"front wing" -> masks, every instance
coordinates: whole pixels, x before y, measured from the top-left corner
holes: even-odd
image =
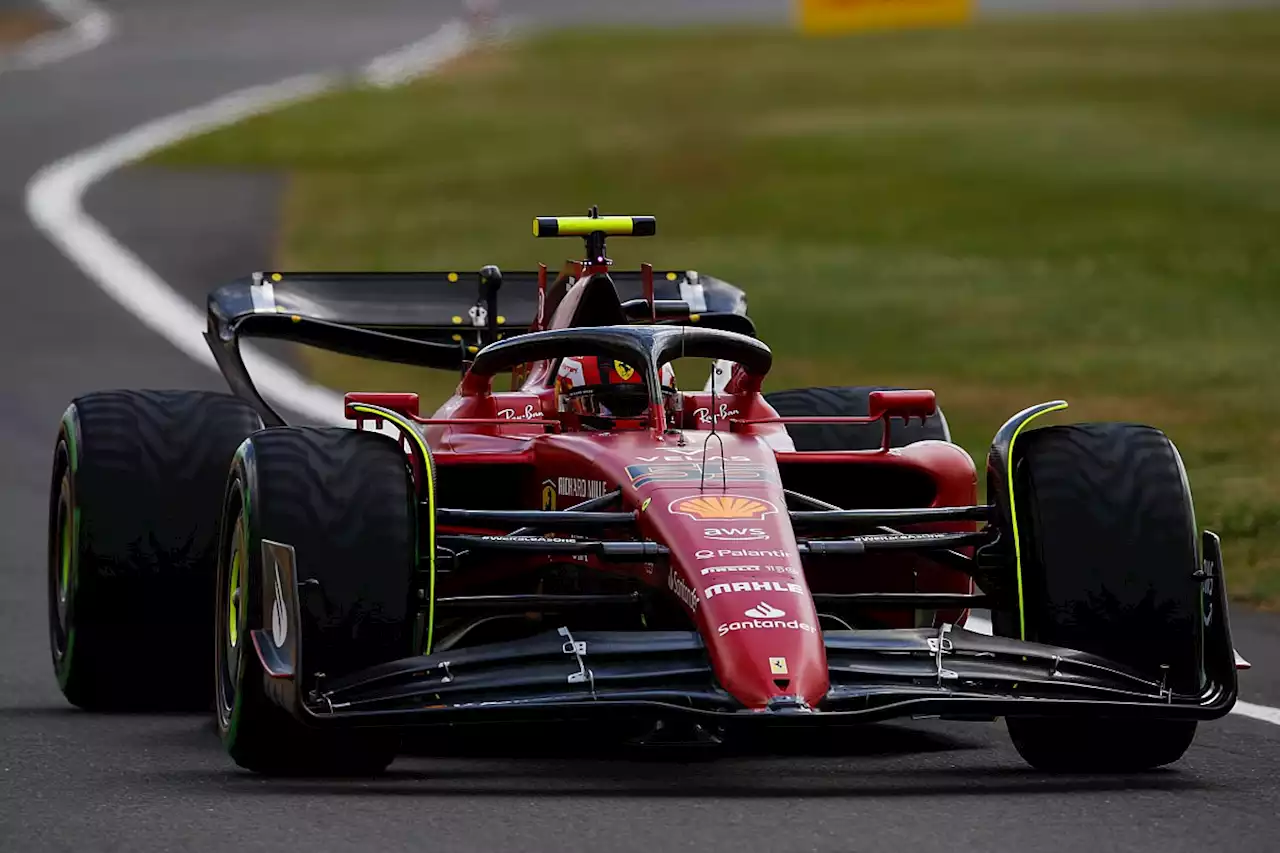
[[[768,709],[746,709],[718,685],[701,639],[697,632],[571,632],[565,627],[519,641],[471,647],[393,661],[303,688],[292,678],[299,651],[279,656],[264,631],[253,632],[274,700],[311,725],[396,726],[576,719],[611,715],[668,717],[683,715],[722,725],[854,723],[904,716],[972,717],[1078,715],[1211,719],[1228,714],[1237,698],[1236,660],[1231,639],[1219,541],[1213,533],[1204,534],[1205,615],[1203,688],[1195,695],[1172,692],[1160,681],[1093,654],[954,628],[833,631],[824,632],[831,687],[816,708],[789,697],[779,697]]]

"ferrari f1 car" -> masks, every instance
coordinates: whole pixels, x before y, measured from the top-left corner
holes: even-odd
[[[408,727],[591,720],[636,733],[655,727],[727,739],[765,727],[844,725],[908,716],[1004,720],[1019,753],[1044,770],[1135,770],[1179,760],[1201,721],[1222,717],[1237,699],[1237,677],[1218,536],[1197,530],[1186,474],[1175,446],[1155,427],[1116,423],[1038,426],[1061,400],[1026,407],[997,429],[986,460],[986,500],[980,504],[975,463],[951,438],[932,391],[871,387],[762,391],[772,360],[734,286],[690,271],[611,270],[606,237],[655,233],[652,217],[589,216],[536,218],[534,236],[582,236],[587,252],[558,273],[480,270],[478,294],[452,273],[376,274],[255,273],[210,295],[206,338],[235,396],[191,391],[110,391],[78,397],[65,412],[56,444],[49,524],[49,620],[54,669],[68,701],[87,708],[213,705],[222,742],[238,765],[265,773],[381,772]],[[257,391],[241,357],[242,337],[276,338],[367,357],[460,372],[456,395],[425,417],[415,393],[347,393],[344,426],[289,425]],[[699,391],[674,389],[669,365],[684,358],[711,360],[711,377]],[[976,630],[973,611],[990,611],[990,628]]]

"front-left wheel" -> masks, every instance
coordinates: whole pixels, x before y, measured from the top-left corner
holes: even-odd
[[[55,446],[49,509],[47,582],[49,633],[53,667],[60,689],[72,704],[91,710],[206,709],[212,692],[207,678],[219,508],[228,465],[239,443],[263,425],[254,410],[235,396],[199,391],[121,391],[96,392],[76,398],[64,412]]]
[[[216,722],[222,743],[237,765],[256,772],[275,775],[363,775],[381,772],[395,759],[399,737],[376,729],[334,730],[305,723],[275,700],[252,632],[262,631],[259,642],[295,643],[302,666],[293,674],[298,690],[310,690],[321,672],[328,679],[415,653],[418,506],[408,459],[398,443],[382,435],[341,428],[286,427],[259,431],[237,450],[225,492],[218,573],[215,664]],[[298,625],[289,624],[288,596],[297,596]],[[282,572],[277,562],[282,553],[291,566]]]
[[[1195,695],[1204,682],[1204,628],[1196,528],[1191,495],[1180,456],[1167,435],[1147,425],[1100,423],[1046,427],[1028,432],[1018,446],[1013,476],[1022,559],[1019,598],[1024,604],[1025,623],[1004,619],[1030,640],[1101,655],[1182,694]],[[1027,762],[1040,770],[1075,772],[1136,772],[1179,761],[1192,742],[1197,728],[1194,720],[1033,717],[1011,716],[1006,722],[1015,747]]]

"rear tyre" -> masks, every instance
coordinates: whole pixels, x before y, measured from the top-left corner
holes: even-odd
[[[860,386],[856,387],[824,387],[783,390],[766,394],[764,399],[782,416],[866,417],[869,413],[869,396],[872,391],[902,389],[889,386]],[[881,447],[883,431],[881,424],[787,424],[786,428],[797,451],[831,451],[876,449]],[[891,418],[890,429],[891,446],[898,447],[929,439],[950,441],[950,432],[940,407],[936,414],[921,421],[913,418],[909,424],[900,418]]]
[[[782,416],[866,417],[870,412],[870,392],[885,390],[902,390],[896,386],[856,386],[852,387],[816,387],[784,390],[765,394],[765,400]],[[787,424],[786,428],[796,451],[817,452],[880,449],[883,441],[883,426],[878,423],[866,424]],[[890,418],[890,447],[902,447],[923,440],[950,441],[950,433],[943,412],[939,407],[935,414],[923,420],[913,418],[909,423],[898,417]],[[909,622],[901,622],[902,612],[858,612],[858,627],[901,627],[932,625],[940,618],[935,610],[914,611]],[[835,496],[809,490],[811,494],[839,501]],[[963,578],[964,586],[953,591],[968,591],[967,578]]]
[[[1201,684],[1202,624],[1199,614],[1201,587],[1193,576],[1199,566],[1192,500],[1179,454],[1164,433],[1149,426],[1102,423],[1051,427],[1028,432],[1015,447],[1014,489],[1022,559],[1022,584],[1027,639],[1098,654],[1184,693],[1197,693]],[[1029,718],[1009,718],[1006,722],[1017,751],[1037,769],[1056,771],[1138,771],[1178,761],[1194,739],[1195,721]],[[1015,616],[1001,620],[1015,636],[1022,628]]]
[[[330,678],[414,654],[414,594],[417,553],[417,505],[407,456],[396,442],[382,435],[345,429],[285,427],[257,432],[237,451],[226,489],[218,573],[215,670],[216,722],[223,745],[239,767],[271,775],[368,775],[382,772],[394,759],[400,743],[397,734],[378,730],[331,730],[308,726],[269,697],[267,677],[249,632],[273,625],[264,612],[264,539],[293,547],[301,625],[296,627],[303,671],[294,675],[300,689],[311,689],[319,672]]]
[[[73,705],[92,710],[207,709],[212,692],[205,673],[211,656],[210,635],[220,501],[229,463],[240,441],[263,426],[256,412],[234,396],[198,391],[108,391],[79,396],[64,413],[55,448],[50,500],[48,544],[48,617],[53,668],[62,692]]]

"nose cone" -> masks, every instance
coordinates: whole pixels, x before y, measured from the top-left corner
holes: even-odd
[[[792,697],[812,706],[824,696],[829,686],[825,651],[812,598],[804,577],[780,490],[763,487],[710,494],[700,491],[665,489],[646,514],[656,534],[671,550],[668,585],[692,608],[720,684],[748,708],[764,709],[781,697]]]
[[[605,477],[621,484],[629,504],[638,507],[641,534],[669,548],[667,586],[690,612],[704,640],[718,683],[748,708],[762,711],[780,707],[815,706],[826,694],[829,684],[826,656],[814,604],[802,570],[773,450],[761,438],[733,433],[686,431],[673,440],[642,432],[612,436],[594,459]]]

